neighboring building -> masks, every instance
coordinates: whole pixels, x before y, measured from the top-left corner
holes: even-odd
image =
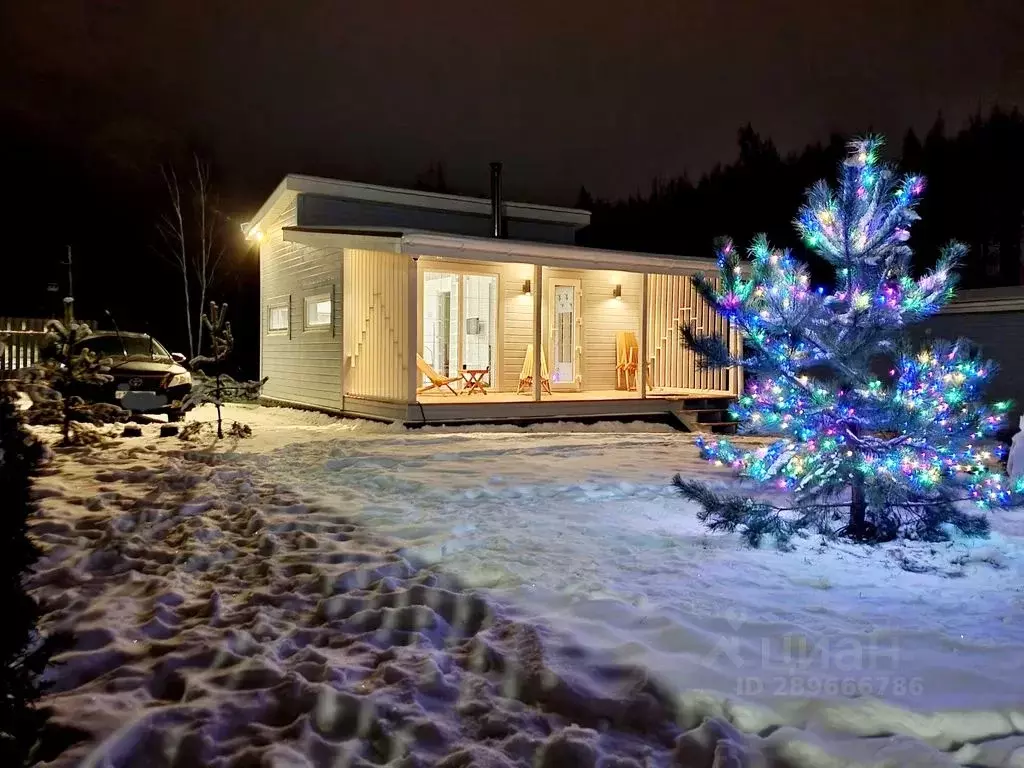
[[[921,323],[919,335],[924,337],[949,339],[966,338],[978,345],[985,356],[995,361],[1000,367],[984,397],[989,401],[1014,400],[1014,407],[1010,413],[1010,427],[1016,432],[1019,417],[1024,413],[1024,286],[1007,287],[959,291],[943,311]]]
[[[495,175],[493,200],[489,200],[293,175],[286,177],[245,228],[260,244],[261,374],[270,378],[263,392],[267,400],[351,415],[413,423],[675,415],[685,420],[720,420],[716,412],[742,389],[741,370],[703,371],[680,340],[680,323],[727,336],[738,351],[740,337],[695,293],[690,276],[697,272],[717,274],[715,261],[597,250],[573,246],[576,231],[590,222],[587,211],[501,201],[499,176]],[[454,382],[435,389],[426,373]],[[647,369],[647,376],[628,375],[628,367]],[[487,394],[469,384],[476,376]]]

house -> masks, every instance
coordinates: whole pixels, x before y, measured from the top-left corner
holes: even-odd
[[[676,418],[686,423],[723,421],[722,409],[742,390],[742,370],[705,371],[681,341],[680,323],[725,335],[738,350],[740,336],[696,294],[690,277],[696,273],[718,274],[714,261],[592,249],[573,245],[576,231],[590,223],[587,211],[504,201],[500,197],[500,166],[492,169],[492,200],[296,175],[287,175],[245,228],[250,238],[260,241],[261,376],[270,377],[262,394],[270,402],[311,407],[341,414],[416,424],[487,421],[614,418]]]

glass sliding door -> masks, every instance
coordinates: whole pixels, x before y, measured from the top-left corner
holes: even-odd
[[[446,273],[427,272],[424,276],[423,307],[423,345],[422,356],[441,376],[450,377],[457,376],[459,367],[458,344],[458,314],[460,281],[458,275]]]
[[[462,365],[470,369],[489,369],[489,373],[483,378],[484,386],[492,386],[495,379],[495,367],[497,347],[497,299],[498,281],[496,275],[468,275],[463,275]]]
[[[481,379],[484,386],[491,387],[498,381],[496,368],[498,345],[498,276],[486,274],[426,271],[423,278],[422,356],[439,374],[447,378],[458,376],[463,369],[490,370]]]

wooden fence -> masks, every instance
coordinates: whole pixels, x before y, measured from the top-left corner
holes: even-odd
[[[39,360],[41,347],[46,335],[44,327],[47,320],[39,318],[18,318],[0,317],[0,379],[15,377],[20,370],[30,367]]]

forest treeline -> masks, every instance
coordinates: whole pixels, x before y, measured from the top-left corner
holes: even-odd
[[[748,125],[738,130],[738,156],[732,163],[719,165],[695,182],[687,177],[654,181],[649,192],[614,201],[596,199],[582,188],[576,204],[593,212],[591,225],[580,234],[579,243],[594,247],[696,256],[711,255],[713,239],[727,234],[740,243],[748,243],[755,234],[765,231],[774,244],[794,248],[802,260],[815,260],[801,245],[792,222],[807,187],[819,179],[832,178],[845,153],[848,137],[835,135],[826,143],[813,144],[794,154],[782,155],[772,141]],[[961,129],[950,133],[940,117],[923,138],[911,130],[901,137],[890,137],[885,159],[898,163],[902,171],[923,174],[929,183],[919,210],[923,220],[914,228],[912,241],[919,267],[934,262],[941,245],[955,238],[971,248],[962,272],[962,283],[966,288],[1023,284],[1021,254],[1024,231],[1024,116],[1018,111],[995,109],[986,115],[976,115]],[[824,280],[828,271],[817,267],[815,276]]]

